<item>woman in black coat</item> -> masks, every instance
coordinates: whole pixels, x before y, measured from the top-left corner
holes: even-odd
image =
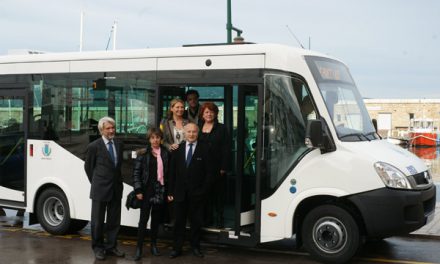
[[[228,132],[224,124],[219,123],[217,117],[219,111],[217,106],[211,102],[206,102],[201,107],[199,120],[201,120],[198,140],[205,143],[209,148],[209,153],[211,158],[216,161],[213,168],[214,172],[213,186],[211,187],[210,196],[208,201],[207,214],[207,221],[208,225],[214,225],[221,228],[224,226],[224,206],[226,178],[226,173],[229,169],[229,161],[231,156],[230,139]]]
[[[142,257],[142,252],[146,226],[151,212],[151,253],[156,256],[160,255],[156,244],[158,229],[164,213],[166,200],[166,184],[168,177],[168,170],[169,154],[165,147],[161,145],[163,135],[160,129],[156,128],[150,128],[147,133],[147,138],[150,144],[144,149],[140,150],[134,164],[133,177],[133,184],[137,199],[142,200],[142,204],[138,228],[137,249],[133,260],[140,260]]]

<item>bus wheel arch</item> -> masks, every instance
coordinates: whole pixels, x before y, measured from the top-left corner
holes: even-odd
[[[307,198],[300,203],[296,209],[293,221],[292,222],[292,230],[295,235],[296,241],[296,247],[300,249],[303,245],[303,237],[302,231],[305,218],[308,213],[315,208],[324,205],[334,205],[342,208],[348,212],[354,219],[358,225],[359,231],[363,239],[366,235],[366,231],[365,224],[363,220],[362,216],[356,205],[350,202],[349,200],[327,195],[320,195]]]
[[[329,203],[316,206],[306,213],[301,225],[300,233],[302,242],[307,251],[317,260],[327,263],[344,263],[353,257],[360,248],[362,243],[362,224],[356,218],[353,213],[348,207],[341,204],[333,203]]]
[[[301,232],[305,216],[309,212],[314,208],[320,205],[330,203],[336,199],[332,196],[327,196],[321,195],[323,196],[316,196],[310,197],[302,201],[296,208],[292,223],[293,224],[292,228],[293,234],[296,234],[296,247],[301,248],[303,244],[302,238],[302,234]]]
[[[38,221],[45,230],[50,233],[56,235],[61,235],[73,232],[79,231],[87,225],[87,221],[72,219],[70,215],[70,204],[64,192],[56,185],[47,185],[39,190],[36,196],[35,210]]]

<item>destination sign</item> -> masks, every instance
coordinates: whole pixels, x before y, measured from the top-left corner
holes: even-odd
[[[347,68],[341,63],[333,60],[313,60],[314,67],[311,68],[317,79],[323,81],[340,81],[344,82],[353,83],[353,82]]]
[[[339,70],[334,68],[331,68],[323,66],[318,66],[318,69],[322,79],[331,80],[341,80],[341,74]]]

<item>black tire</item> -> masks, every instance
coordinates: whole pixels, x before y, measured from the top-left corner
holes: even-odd
[[[342,208],[335,205],[322,205],[311,210],[304,219],[302,231],[302,237],[305,248],[314,258],[321,262],[328,263],[344,263],[350,260],[356,253],[360,247],[361,238],[359,228],[357,223],[349,212]]]
[[[69,205],[67,199],[64,194],[60,189],[56,188],[48,188],[41,193],[38,198],[36,211],[38,220],[42,227],[49,233],[56,235],[63,235],[69,232],[72,221],[70,214],[70,210]]]
[[[76,219],[72,220],[69,230],[69,233],[75,233],[81,230],[88,225],[88,221],[82,220],[74,220]]]

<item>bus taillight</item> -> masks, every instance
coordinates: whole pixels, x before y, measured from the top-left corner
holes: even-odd
[[[30,144],[29,152],[31,153],[29,153],[32,158],[33,156],[33,144]]]

